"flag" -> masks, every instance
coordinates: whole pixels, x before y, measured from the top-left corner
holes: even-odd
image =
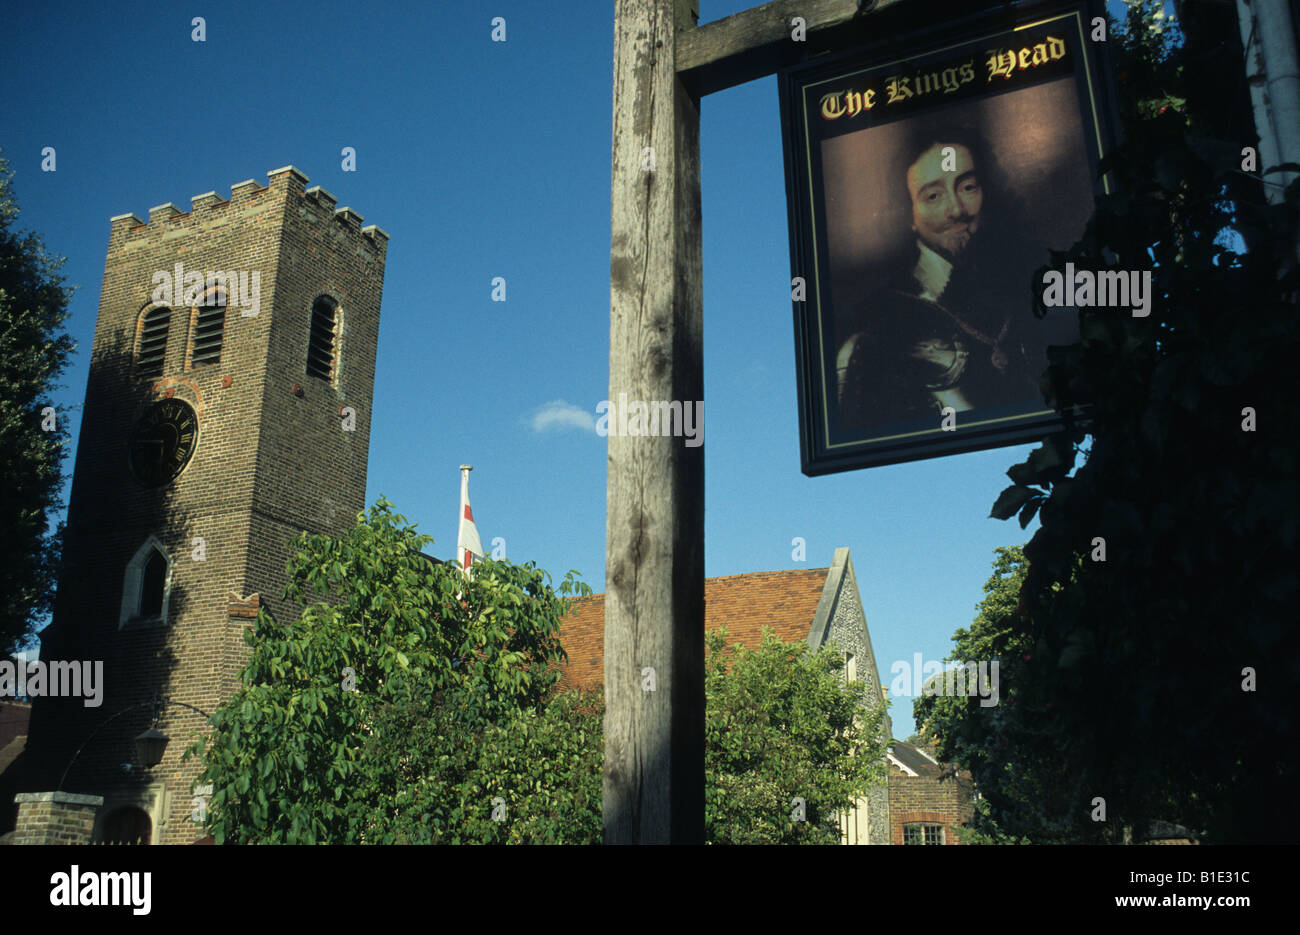
[[[462,474],[461,482],[460,511],[458,537],[458,558],[466,575],[470,575],[469,568],[475,556],[481,560],[484,556],[484,552],[471,509],[468,491],[469,472],[473,468],[469,465],[462,465],[460,469]]]

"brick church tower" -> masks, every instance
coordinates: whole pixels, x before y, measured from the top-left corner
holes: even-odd
[[[151,209],[147,224],[130,214],[113,218],[69,508],[62,574],[53,621],[42,635],[42,660],[103,660],[102,704],[87,708],[81,698],[37,698],[20,775],[19,813],[16,843],[41,839],[31,828],[67,802],[97,839],[145,838],[155,843],[189,843],[203,834],[192,818],[198,761],[181,762],[182,753],[203,727],[204,718],[178,703],[161,707],[157,728],[171,738],[161,762],[147,770],[136,757],[132,740],[152,724],[155,694],[211,713],[233,693],[248,652],[241,634],[262,605],[282,624],[296,619],[292,606],[281,600],[292,538],[303,531],[343,535],[364,505],[381,295],[388,235],[331,197],[293,167],[270,172],[268,187],[251,180],[236,184],[228,201],[211,192],[194,197],[188,214],[169,204]]]

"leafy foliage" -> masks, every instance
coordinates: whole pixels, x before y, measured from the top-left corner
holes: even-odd
[[[38,234],[13,230],[19,211],[12,189],[13,172],[0,156],[0,455],[3,459],[4,492],[0,499],[0,527],[5,533],[0,544],[0,655],[6,655],[28,642],[39,619],[52,610],[63,527],[49,531],[63,485],[62,461],[69,437],[66,412],[55,412],[53,427],[41,411],[54,403],[49,397],[75,346],[63,330],[72,289],[65,288],[59,271],[64,259],[48,255]]]
[[[216,841],[280,843],[352,842],[394,839],[400,829],[395,819],[418,805],[436,833],[457,819],[455,794],[427,795],[410,787],[415,762],[392,754],[411,745],[397,742],[399,729],[417,730],[426,743],[440,740],[452,782],[469,769],[459,748],[471,737],[538,705],[559,678],[555,665],[563,656],[557,634],[566,603],[550,589],[549,576],[533,567],[489,560],[475,566],[474,578],[467,582],[455,566],[436,562],[419,553],[432,539],[418,534],[381,497],[345,539],[303,535],[295,543],[301,551],[290,561],[287,594],[303,607],[300,620],[286,628],[262,611],[246,637],[253,654],[242,675],[242,688],[212,716],[213,734],[190,749],[204,756],[203,780],[215,785],[207,819]],[[570,574],[559,589],[562,595],[591,592]],[[355,676],[355,691],[348,690],[346,669]],[[309,602],[313,592],[330,600]]]
[[[389,708],[379,714],[366,753],[383,767],[378,772],[395,779],[382,798],[387,807],[364,839],[376,843],[521,843],[564,844],[599,843],[602,833],[601,814],[602,706],[599,693],[565,692],[543,706],[516,708],[500,721],[476,732],[466,732],[452,708],[411,705]]]
[[[824,646],[814,654],[802,643],[781,643],[769,630],[756,650],[725,646],[725,629],[706,634],[706,841],[724,844],[836,844],[841,840],[837,813],[847,809],[876,782],[884,782],[884,739],[881,735],[882,712],[862,708],[867,689],[863,682],[844,682],[842,656],[834,646]],[[805,820],[794,820],[794,798],[805,801]]]
[[[1020,594],[1028,569],[1022,548],[1017,547],[996,548],[992,574],[984,586],[984,594],[970,629],[958,628],[953,637],[954,645],[947,662],[999,661],[999,705],[982,707],[978,695],[922,695],[913,700],[914,716],[923,738],[936,740],[939,759],[958,763],[976,778],[981,795],[968,829],[962,829],[964,843],[1021,843],[1031,836],[1035,844],[1074,840],[1076,790],[1070,776],[1061,777],[1051,757],[1045,757],[1051,739],[1021,733],[1019,688],[1022,673],[1032,661],[1033,643],[1024,626]]]
[[[534,567],[483,561],[467,583],[455,567],[430,561],[418,551],[431,540],[418,535],[382,498],[344,539],[300,536],[286,594],[304,607],[299,622],[285,628],[262,611],[246,638],[253,650],[238,693],[213,715],[213,733],[189,748],[205,762],[199,781],[214,784],[206,824],[219,843],[597,843],[602,839],[603,700],[600,691],[554,693],[562,651],[557,638],[565,603]],[[834,811],[847,807],[884,773],[880,716],[860,709],[864,686],[844,683],[837,650],[808,653],[802,644],[783,645],[768,633],[760,649],[724,648],[721,634],[710,635],[706,682],[709,841],[732,843],[833,843],[840,838]],[[791,820],[793,796],[806,800],[807,822]],[[591,593],[569,575],[559,594]],[[355,692],[345,687],[345,668],[355,673]]]
[[[1117,181],[1074,248],[1053,257],[1054,267],[1151,271],[1154,297],[1151,317],[1137,318],[1121,307],[1080,309],[1081,342],[1052,350],[1043,383],[1046,400],[1068,417],[1068,427],[1007,472],[1014,484],[999,497],[992,515],[1023,522],[1040,510],[1041,526],[1023,552],[1030,563],[1020,595],[1023,608],[1012,638],[986,626],[987,639],[1026,649],[1021,665],[1002,673],[1012,695],[979,729],[968,724],[947,742],[962,748],[979,786],[989,796],[998,824],[1032,831],[1035,839],[1119,839],[1119,828],[1145,829],[1155,818],[1179,822],[1215,841],[1291,840],[1299,822],[1286,804],[1295,785],[1296,693],[1300,688],[1300,657],[1295,648],[1298,408],[1290,398],[1297,353],[1295,237],[1300,183],[1290,184],[1284,202],[1268,204],[1259,178],[1242,171],[1242,148],[1255,140],[1241,132],[1243,82],[1206,77],[1204,63],[1218,56],[1235,27],[1230,11],[1187,5],[1181,45],[1137,27],[1120,36],[1118,61],[1128,137],[1102,164]],[[1130,25],[1154,18],[1152,4],[1135,4]],[[1106,824],[1091,821],[1091,801],[1106,799]],[[1244,690],[1252,669],[1258,676],[1257,690]]]

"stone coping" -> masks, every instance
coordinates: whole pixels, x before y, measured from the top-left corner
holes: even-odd
[[[13,797],[16,804],[48,802],[59,804],[85,805],[98,807],[102,805],[105,799],[101,796],[78,794],[60,791],[53,792],[40,792],[18,793]]]

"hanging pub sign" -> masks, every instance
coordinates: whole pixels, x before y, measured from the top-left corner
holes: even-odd
[[[1045,405],[1038,383],[1047,366],[1046,347],[1078,340],[1077,311],[1051,308],[1040,319],[1033,311],[1036,273],[1049,261],[1049,249],[1067,250],[1082,234],[1104,182],[1096,182],[1098,161],[1110,144],[1111,95],[1092,5],[1078,2],[1027,10],[1018,18],[976,19],[927,42],[864,49],[781,74],[803,473],[813,475],[1034,441],[1053,431],[1061,418]]]

